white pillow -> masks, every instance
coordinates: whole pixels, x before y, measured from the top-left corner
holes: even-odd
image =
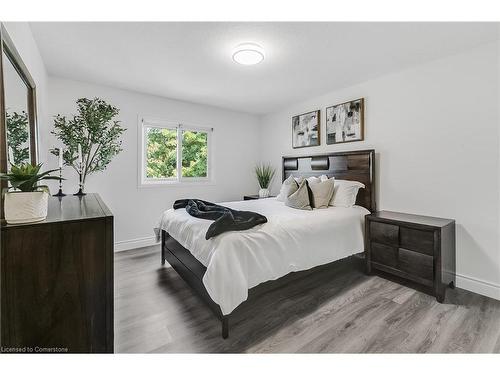
[[[276,199],[283,202],[287,199],[286,198],[297,190],[299,186],[299,182],[298,184],[293,176],[289,176],[285,181],[283,181],[280,191]]]
[[[307,180],[309,184],[317,182],[321,182],[329,178],[325,175],[321,175],[320,177],[311,176],[305,179]],[[294,177],[295,181],[300,185],[304,178],[302,177]]]
[[[335,180],[334,192],[333,197],[330,203],[331,206],[342,207],[351,207],[355,204],[357,195],[360,188],[365,188],[365,185],[357,181],[339,180]]]

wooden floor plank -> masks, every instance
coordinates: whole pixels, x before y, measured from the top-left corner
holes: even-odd
[[[236,310],[230,321],[230,336],[226,341],[221,338],[220,323],[205,304],[196,296],[172,268],[160,265],[159,246],[117,253],[115,257],[115,351],[120,352],[142,353],[147,352],[174,353],[286,353],[307,352],[392,353],[409,352],[413,353],[438,352],[500,352],[500,302],[459,289],[449,290],[445,302],[441,305],[431,296],[393,278],[380,275],[368,276],[364,274],[361,259],[353,257],[304,273],[295,273],[273,283],[266,283],[250,294],[250,302]]]

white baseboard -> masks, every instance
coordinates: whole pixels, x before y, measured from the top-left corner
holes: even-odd
[[[158,244],[160,243],[156,241],[156,236],[150,236],[152,237],[147,237],[141,238],[115,242],[114,247],[114,251],[117,252],[129,250]]]
[[[483,280],[468,276],[456,274],[456,287],[463,289],[495,299],[500,300],[500,285]]]

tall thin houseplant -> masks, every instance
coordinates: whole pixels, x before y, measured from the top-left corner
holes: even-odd
[[[260,164],[255,167],[255,172],[260,188],[259,195],[262,199],[269,196],[269,187],[271,182],[274,177],[275,173],[275,169],[269,164]]]

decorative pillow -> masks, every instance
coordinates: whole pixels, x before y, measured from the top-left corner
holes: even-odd
[[[281,187],[279,195],[277,196],[277,200],[284,202],[288,196],[295,192],[298,188],[299,186],[295,179],[294,180],[293,176],[289,176],[283,183]]]
[[[295,182],[296,181],[299,186],[300,184],[304,179],[303,177],[294,177]]]
[[[334,189],[335,179],[334,178],[328,179],[322,182],[316,182],[309,184],[309,187],[312,192],[312,207],[317,208],[327,208],[331,201],[334,194]]]
[[[330,203],[331,206],[342,207],[351,207],[355,204],[357,195],[360,188],[365,188],[365,185],[357,181],[339,180],[335,180],[334,192],[333,197]]]
[[[320,177],[311,176],[311,177],[306,178],[306,180],[307,180],[309,184],[317,183],[321,182],[321,181]]]
[[[310,202],[309,193],[306,179],[305,181],[304,179],[300,184],[298,189],[294,193],[287,197],[285,201],[285,205],[293,208],[305,210],[312,210]]]

